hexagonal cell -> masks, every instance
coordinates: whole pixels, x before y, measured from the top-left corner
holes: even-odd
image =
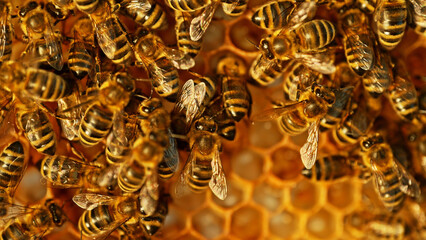
[[[206,238],[208,239],[212,239],[217,237],[223,232],[224,220],[222,216],[221,216],[211,208],[206,208],[201,210],[197,213],[197,214],[193,216],[192,223],[194,229]]]
[[[300,152],[284,147],[278,149],[272,153],[272,160],[273,164],[271,168],[272,173],[277,177],[283,180],[288,180],[297,178],[300,174],[301,170],[303,169],[303,165],[301,161]]]
[[[223,45],[225,34],[225,28],[223,24],[217,21],[212,21],[214,22],[211,22],[205,33],[203,37],[203,40],[202,51],[211,51],[216,49]]]
[[[319,194],[316,185],[307,180],[303,180],[299,182],[291,189],[291,202],[293,206],[300,209],[305,210],[311,209],[316,203],[318,199]]]
[[[272,216],[271,216],[269,220],[269,228],[271,233],[280,238],[288,238],[292,236],[298,229],[298,220],[299,222],[298,216],[290,212],[284,211],[280,213]]]
[[[259,239],[262,233],[262,224],[263,220],[261,212],[254,208],[250,206],[244,206],[235,211],[232,216],[231,221],[231,232],[233,235],[242,239]]]
[[[243,189],[242,189],[231,179],[232,180],[228,181],[228,192],[227,196],[224,200],[220,200],[218,197],[212,198],[214,202],[218,205],[226,208],[230,208],[241,202],[243,199]]]
[[[32,166],[32,167],[27,168],[16,191],[15,196],[16,198],[25,203],[37,202],[43,198],[46,194],[47,188],[46,184],[42,184],[41,180],[43,179],[40,172],[37,168]]]
[[[185,213],[182,212],[177,208],[173,205],[169,204],[169,208],[168,213],[165,219],[163,227],[161,231],[163,234],[164,238],[172,238],[178,234],[185,228],[186,222],[186,218]]]
[[[254,201],[271,211],[275,211],[280,207],[282,200],[282,188],[276,186],[270,185],[272,184],[265,182],[263,182],[258,185],[255,188],[253,193],[253,197]]]
[[[263,156],[260,154],[256,152],[249,149],[245,149],[233,156],[232,161],[232,168],[235,173],[241,177],[248,180],[254,180],[258,178],[262,173],[263,167]]]
[[[241,19],[231,27],[230,33],[230,37],[232,42],[236,47],[245,51],[252,52],[258,51],[257,46],[253,45],[259,43],[265,33],[264,30],[256,27],[252,24],[251,20],[244,18]]]
[[[321,209],[320,211],[312,215],[308,218],[307,225],[307,231],[311,233],[313,235],[319,238],[327,239],[331,239],[331,237],[334,233],[336,229],[336,219],[331,213],[324,209]]]
[[[335,183],[330,186],[328,190],[328,202],[334,206],[340,208],[344,208],[348,206],[350,206],[354,199],[354,188],[353,183],[352,185],[350,181],[346,180],[344,181]]]
[[[255,122],[250,128],[250,143],[255,146],[263,148],[266,148],[271,147],[279,142],[282,138],[282,134],[281,134],[276,121],[267,121],[265,122]]]

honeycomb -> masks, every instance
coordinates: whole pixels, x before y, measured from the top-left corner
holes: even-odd
[[[234,141],[222,141],[224,145],[221,158],[227,179],[228,195],[225,200],[219,200],[209,190],[197,195],[189,191],[179,198],[175,196],[174,190],[179,174],[175,174],[168,187],[171,195],[168,214],[163,227],[152,239],[338,239],[356,239],[345,226],[344,218],[363,206],[364,196],[368,195],[376,198],[372,184],[363,184],[357,177],[349,177],[333,182],[313,182],[300,175],[303,167],[300,157],[299,150],[306,140],[307,134],[292,137],[281,133],[276,121],[260,122],[253,123],[246,118],[237,124],[237,134]],[[268,1],[250,0],[246,12],[238,18],[230,18],[219,7],[204,37],[201,53],[195,58],[196,66],[191,70],[200,74],[212,74],[219,58],[230,53],[242,58],[249,67],[259,51],[252,43],[258,43],[267,32],[256,27],[251,21],[253,9]],[[77,228],[77,222],[82,210],[72,203],[71,198],[79,190],[73,189],[65,190],[45,187],[41,181],[38,165],[42,156],[29,146],[26,139],[21,136],[20,141],[26,144],[26,152],[30,153],[31,161],[15,195],[15,203],[26,204],[39,203],[42,199],[52,197],[62,200],[70,221],[44,238],[48,239],[80,239],[80,233]],[[391,54],[405,62],[412,76],[426,76],[426,37],[418,35],[411,30],[407,30],[403,40]],[[272,106],[270,99],[282,100],[282,89],[279,83],[267,88],[260,88],[248,82],[248,87],[253,99],[252,113],[261,112],[267,106]],[[319,140],[319,156],[345,151],[334,143],[330,134],[322,133]],[[176,45],[173,12],[161,1],[168,14],[169,28],[157,32],[168,45]],[[67,20],[57,25],[65,35],[69,35],[69,29],[78,16],[70,16]],[[66,155],[70,150],[69,142],[62,138],[58,141],[58,154]],[[25,46],[23,42],[15,41],[12,59],[16,59]],[[321,9],[317,12],[318,18],[336,19],[335,13],[328,14],[327,10]],[[188,155],[188,151],[180,150],[180,171]],[[89,156],[103,147],[99,145],[93,149],[78,148]],[[193,77],[189,72],[180,71],[181,82]],[[131,32],[134,27],[127,18],[119,16]],[[397,119],[391,111],[383,111],[383,118]],[[59,134],[60,128],[54,118],[50,118],[56,130]],[[420,89],[425,84],[424,79],[416,82]],[[65,42],[63,52],[67,52],[69,43]],[[113,234],[107,239],[117,239],[117,235]],[[392,109],[385,101],[384,109]],[[20,36],[20,28],[16,27],[17,35]],[[9,140],[5,138],[2,142],[4,146]],[[415,171],[420,172],[418,165]]]

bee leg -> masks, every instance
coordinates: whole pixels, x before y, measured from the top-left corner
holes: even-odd
[[[45,105],[43,104],[45,103],[38,102],[37,104],[40,109],[41,110],[46,113],[56,118],[56,113],[48,107]]]
[[[69,144],[69,145],[72,153],[77,156],[85,162],[88,162],[86,158],[85,158],[83,153],[75,148],[73,144],[72,143],[71,141]]]

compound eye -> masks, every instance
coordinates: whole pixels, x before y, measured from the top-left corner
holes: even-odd
[[[202,125],[197,122],[195,125],[196,129],[199,130],[204,130],[204,129],[203,125]]]
[[[209,132],[214,133],[216,130],[216,126],[212,127],[209,129]]]
[[[152,110],[148,107],[142,107],[142,111],[145,113],[150,113],[151,111]]]
[[[364,148],[369,149],[371,146],[371,142],[368,140],[367,140],[362,143]]]

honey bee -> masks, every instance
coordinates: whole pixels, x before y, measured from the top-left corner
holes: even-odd
[[[189,22],[186,21],[186,18],[190,17],[190,14],[183,12],[179,11],[175,11],[175,15],[176,23],[175,28],[177,40],[177,44],[179,49],[189,56],[193,58],[197,56],[201,49],[202,43],[202,39],[200,39],[196,41],[191,40],[189,32]]]
[[[399,61],[394,68],[394,80],[388,91],[388,97],[391,104],[393,108],[400,118],[407,121],[412,121],[418,117],[419,109],[419,105],[416,90],[414,84],[410,80],[408,73],[404,65]]]
[[[0,164],[1,168],[0,175],[0,190],[5,191],[9,196],[13,196],[16,189],[22,177],[27,165],[28,161],[25,156],[24,149],[22,145],[19,141],[15,141],[4,148],[0,156]]]
[[[203,191],[208,185],[214,194],[221,200],[225,199],[227,195],[227,188],[225,175],[222,166],[219,153],[221,149],[221,142],[216,132],[217,126],[214,120],[204,117],[198,119],[194,122],[188,135],[189,139],[189,143],[191,151],[187,161],[184,167],[175,190],[178,197],[182,195],[187,183],[192,191],[197,192]]]
[[[142,26],[153,30],[166,28],[168,24],[167,25],[166,12],[162,8],[156,1],[142,0],[116,0],[115,2],[120,5],[123,13],[131,18],[138,24],[142,25]]]
[[[123,162],[130,156],[131,152],[131,147],[138,134],[140,133],[136,122],[126,122],[123,128],[125,132],[124,134],[116,134],[116,131],[112,131],[107,138],[105,152],[106,159],[109,164],[114,165],[119,164]],[[125,137],[124,139],[120,139],[120,137]]]
[[[335,96],[332,91],[318,84],[314,83],[309,90],[307,89],[301,93],[297,102],[288,105],[266,110],[253,117],[253,121],[266,121],[279,118],[279,127],[286,133],[292,135],[297,135],[308,129],[309,136],[308,136],[307,141],[300,150],[302,162],[307,169],[311,169],[316,160],[319,134],[320,121],[326,114],[328,110],[335,102]]]
[[[167,0],[166,2],[167,2],[170,7],[177,11],[188,12],[193,12],[204,8],[212,2],[212,0]]]
[[[93,29],[92,24],[90,19],[82,17],[77,20],[74,24],[73,30],[74,34],[74,38],[71,43],[68,56],[68,64],[69,68],[75,77],[80,80],[87,76],[91,71],[95,62],[93,55],[93,35],[89,33],[93,33]]]
[[[336,154],[338,155],[332,155],[319,158],[317,160],[311,169],[302,169],[302,175],[307,178],[316,181],[333,181],[344,177],[353,175],[354,170],[348,162],[349,160],[348,156],[342,155]]]
[[[11,4],[8,0],[2,1],[4,0],[0,1],[0,10],[1,14],[0,21],[0,30],[1,28],[0,35],[0,63],[4,61],[6,61],[10,59],[12,51],[12,42],[14,34],[14,31],[13,26],[11,23],[11,12],[12,8]]]
[[[347,112],[350,100],[352,96],[353,88],[352,86],[340,89],[339,89],[334,92],[335,94],[335,101],[333,105],[328,109],[327,113],[320,121],[320,130],[322,131],[326,131],[335,128],[341,121]]]
[[[382,47],[387,50],[391,50],[395,48],[399,43],[401,41],[405,31],[407,15],[407,6],[405,0],[379,0],[375,9],[374,16],[375,21],[377,26],[378,36],[379,41]]]
[[[56,34],[53,29],[51,23],[51,18],[45,10],[43,10],[43,6],[38,3],[34,1],[31,1],[19,9],[19,13],[21,28],[24,35],[24,40],[28,40],[29,42],[25,51],[26,52],[34,51],[41,46],[46,49],[44,53],[46,59],[50,66],[54,68],[59,71],[63,68],[62,45],[60,37],[59,38],[60,34]]]
[[[253,62],[250,68],[249,73],[250,77],[254,80],[254,82],[261,86],[265,87],[270,85],[272,84],[278,79],[282,76],[284,66],[283,62],[279,61],[280,60],[275,61],[262,69],[259,67],[262,67],[258,64],[262,57],[260,53],[255,60]]]
[[[217,65],[216,73],[218,74],[222,82],[222,100],[225,110],[229,117],[233,118],[234,120],[238,122],[244,117],[249,114],[251,107],[251,97],[244,80],[247,72],[247,69],[244,62],[239,58],[235,56],[227,56],[221,59],[220,59]]]
[[[142,226],[145,231],[149,236],[153,236],[162,226],[164,222],[165,218],[168,213],[168,205],[167,198],[166,198],[162,196],[159,201],[156,209],[154,213],[148,216],[144,216],[140,218],[139,224]]]
[[[395,158],[390,147],[379,133],[377,133],[365,137],[360,141],[361,149],[361,154],[365,165],[372,171],[374,178],[373,177],[376,191],[387,210],[394,212],[398,211],[401,208],[405,198],[405,194],[416,198],[420,198],[420,188],[416,181]]]
[[[61,207],[51,199],[47,199],[42,205],[27,207],[12,205],[11,208],[15,208],[13,216],[19,219],[13,221],[8,225],[4,228],[1,234],[1,238],[6,240],[19,239],[30,239],[36,237],[41,238],[46,235],[50,233],[55,227],[60,227],[66,222],[67,218]]]
[[[343,36],[343,43],[347,62],[351,69],[360,76],[364,75],[367,71],[371,70],[373,66],[374,58],[373,42],[370,37],[371,32],[367,25],[369,25],[367,16],[358,9],[350,9],[342,13],[344,14],[339,15],[338,28],[340,32]]]
[[[314,4],[298,3],[290,1],[285,0],[281,0],[271,3],[267,3],[263,5],[256,9],[251,19],[253,23],[261,28],[267,29],[276,30],[286,27],[291,20],[291,15],[298,11],[297,8],[305,8],[306,14],[306,19],[312,19],[315,14],[316,10],[316,5]],[[306,8],[306,6],[310,6]]]

